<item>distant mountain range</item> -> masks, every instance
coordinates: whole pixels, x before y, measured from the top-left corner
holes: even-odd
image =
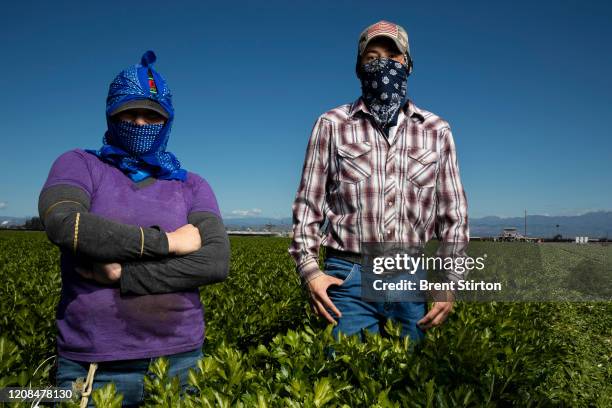
[[[527,215],[527,235],[533,237],[552,237],[558,233],[567,238],[572,238],[576,236],[588,236],[594,238],[607,237],[612,238],[612,211],[597,211],[575,216],[561,216]],[[470,231],[470,236],[497,236],[503,228],[514,227],[522,234],[524,233],[524,217],[512,217],[504,218],[496,216],[488,216],[469,219]],[[227,229],[247,229],[260,230],[267,227],[274,231],[287,231],[291,229],[292,223],[292,217],[279,218],[261,217],[244,217],[240,218],[224,218]],[[21,217],[0,216],[0,227],[18,226],[24,224],[27,218]]]
[[[0,216],[0,227],[5,227],[3,228],[18,226],[22,225],[26,222],[27,218],[28,217],[20,217],[4,216]]]
[[[558,233],[567,238],[572,238],[576,236],[586,236],[596,238],[607,237],[612,238],[612,211],[597,211],[575,216],[559,216],[527,215],[527,235],[533,237],[552,237]],[[517,217],[503,218],[495,216],[488,216],[486,217],[470,219],[469,222],[471,236],[491,236],[498,235],[503,228],[514,227],[522,234],[524,234],[525,221],[525,217]]]
[[[292,217],[279,218],[259,217],[242,217],[240,218],[224,218],[224,223],[227,228],[232,229],[247,229],[245,228],[260,229],[269,226],[274,226],[273,230],[290,230],[292,226]]]
[[[527,215],[527,235],[533,237],[552,237],[559,233],[564,237],[586,236],[598,238],[607,236],[612,239],[612,211],[597,211],[575,216],[561,216]],[[470,236],[498,236],[503,228],[515,227],[522,235],[524,231],[525,221],[524,217],[512,217],[504,218],[496,216],[488,216],[479,218],[469,218]],[[292,217],[281,218],[247,217],[245,218],[233,218],[225,219],[225,224],[231,229],[242,229],[247,228],[258,229],[271,224],[277,229],[290,230],[292,223]]]

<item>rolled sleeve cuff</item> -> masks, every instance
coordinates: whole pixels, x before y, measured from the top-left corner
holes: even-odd
[[[312,258],[308,258],[297,267],[298,272],[304,283],[308,283],[311,280],[323,273],[320,268],[316,259]]]
[[[148,228],[142,228],[143,235],[142,236],[143,240],[141,243],[141,257],[152,258],[165,257],[169,255],[169,245],[166,233],[161,227],[155,225]]]
[[[137,286],[133,271],[133,263],[129,263],[125,262],[127,263],[122,263],[122,271],[120,279],[120,294],[124,295],[132,293],[133,294],[137,292],[133,290]]]
[[[454,263],[458,259],[463,259],[468,256],[466,251],[469,241],[464,241],[460,242],[441,242],[436,252],[436,256],[441,258],[444,260],[447,258],[452,258]],[[467,271],[463,267],[461,271],[454,268],[445,269],[446,280],[456,282],[467,279]]]

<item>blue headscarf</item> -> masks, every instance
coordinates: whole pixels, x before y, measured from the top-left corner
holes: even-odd
[[[98,150],[87,149],[86,151],[95,155],[118,168],[135,182],[151,177],[169,180],[175,179],[185,181],[187,173],[185,169],[181,169],[180,163],[173,153],[165,152],[174,116],[171,93],[164,78],[151,67],[157,59],[153,51],[148,51],[141,57],[141,63],[130,67],[119,73],[110,85],[106,103],[107,130],[103,138],[103,146]],[[146,154],[131,154],[122,148],[114,141],[118,139],[117,134],[127,125],[123,123],[117,124],[111,120],[110,115],[119,107],[124,104],[138,99],[155,101],[168,113],[168,119],[159,131],[159,125],[147,125],[151,129],[143,127],[148,133],[160,131]],[[151,143],[150,139],[143,143]]]

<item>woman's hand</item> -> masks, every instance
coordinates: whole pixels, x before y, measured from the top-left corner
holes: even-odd
[[[167,233],[169,252],[176,255],[186,255],[201,249],[201,237],[198,228],[191,224],[187,224],[172,232]]]
[[[117,263],[111,263],[107,264],[99,263],[93,263],[91,269],[78,266],[75,268],[76,272],[80,274],[84,278],[96,281],[98,283],[105,285],[109,285],[115,283],[120,279],[122,270],[121,264]]]

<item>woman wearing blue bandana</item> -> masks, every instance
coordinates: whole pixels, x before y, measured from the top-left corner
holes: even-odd
[[[104,144],[99,151],[93,153],[122,170],[134,181],[140,181],[151,176],[161,179],[176,179],[185,181],[186,171],[180,168],[180,163],[172,153],[166,151],[169,136],[174,116],[170,91],[164,79],[151,67],[157,58],[151,50],[143,55],[140,66],[136,65],[121,72],[110,85],[106,106],[108,129],[104,138]],[[119,113],[139,108],[153,111],[165,119],[164,123],[137,124],[129,121],[115,119]]]
[[[62,290],[57,312],[57,387],[72,388],[82,396],[81,406],[91,405],[91,391],[113,382],[122,396],[124,406],[140,404],[144,397],[144,378],[152,361],[161,356],[169,358],[169,376],[178,376],[183,390],[187,389],[188,369],[195,369],[204,339],[204,320],[198,287],[225,280],[229,265],[229,243],[214,193],[203,177],[182,168],[178,158],[166,150],[174,115],[170,92],[164,79],[152,66],[156,58],[151,50],[143,55],[140,63],[120,72],[110,85],[106,107],[107,127],[100,150],[72,149],[55,160],[39,198],[39,212],[49,239],[59,247],[61,252]]]

